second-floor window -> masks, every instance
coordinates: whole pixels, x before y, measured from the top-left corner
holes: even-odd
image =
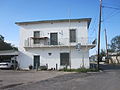
[[[34,31],[34,44],[39,44],[40,42],[40,38],[39,40],[40,36],[40,31]]]
[[[58,33],[50,33],[50,45],[58,45]]]
[[[70,42],[76,42],[76,29],[70,29]]]
[[[35,38],[39,38],[40,36],[40,31],[34,31],[34,36]]]

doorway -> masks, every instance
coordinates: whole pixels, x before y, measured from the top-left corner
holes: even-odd
[[[64,65],[62,66],[66,65],[69,65],[69,53],[60,53],[60,65]]]
[[[34,62],[33,64],[34,66],[33,65],[34,69],[38,69],[36,68],[40,67],[40,57],[41,56],[37,55],[35,56],[34,57]]]

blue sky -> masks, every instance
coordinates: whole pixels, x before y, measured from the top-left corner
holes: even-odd
[[[99,0],[0,0],[0,34],[4,36],[6,40],[7,41],[18,46],[19,42],[19,28],[16,24],[15,26],[15,22],[24,21],[33,21],[57,19],[65,19],[70,17],[71,18],[92,18],[92,21],[89,30],[89,37],[93,38],[97,38],[98,26],[99,7]],[[112,7],[119,8],[118,10],[107,8],[103,8],[102,16],[103,20],[101,34],[101,48],[105,48],[104,33],[104,29],[107,28],[108,42],[115,36],[118,35],[120,35],[120,0],[103,0],[103,5]],[[95,48],[92,52],[96,52]]]

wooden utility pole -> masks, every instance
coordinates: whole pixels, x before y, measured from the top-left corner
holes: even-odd
[[[101,22],[102,10],[102,0],[100,0],[100,7],[99,20],[98,33],[98,55],[97,68],[99,71],[99,67],[100,55],[100,39],[101,27]]]
[[[105,31],[105,35],[106,47],[106,55],[108,61],[108,46],[107,39],[106,28]]]

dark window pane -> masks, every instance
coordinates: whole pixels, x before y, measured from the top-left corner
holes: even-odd
[[[76,42],[76,30],[75,29],[71,29],[70,32],[70,42]]]
[[[40,31],[34,31],[34,44],[39,44],[40,42],[39,38],[40,36]]]
[[[58,34],[56,33],[50,33],[50,45],[58,45]]]
[[[33,66],[34,64],[34,69],[35,69],[40,66],[40,56],[34,56],[34,61]]]
[[[40,44],[40,39],[34,39],[34,44]]]
[[[34,31],[34,37],[39,38],[40,36],[40,31]]]
[[[69,65],[69,53],[60,53],[60,65]]]

